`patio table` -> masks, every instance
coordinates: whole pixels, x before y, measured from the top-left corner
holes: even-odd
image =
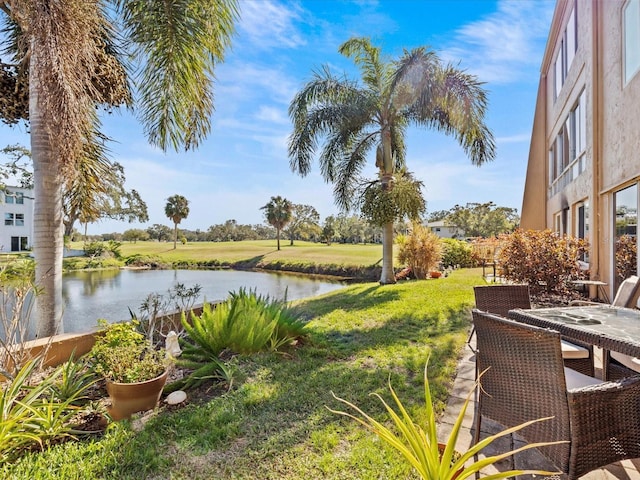
[[[550,328],[559,332],[569,340],[573,339],[592,344],[602,349],[603,353],[602,375],[605,380],[608,374],[609,352],[615,351],[635,357],[640,357],[640,310],[605,305],[599,306],[581,306],[509,310],[508,317],[517,321],[545,328]]]

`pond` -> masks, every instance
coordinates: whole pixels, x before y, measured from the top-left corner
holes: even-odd
[[[241,287],[255,289],[259,294],[268,295],[272,298],[282,299],[286,293],[288,301],[318,295],[341,288],[344,284],[335,281],[291,274],[249,271],[221,270],[103,270],[99,271],[81,271],[65,274],[63,279],[64,315],[64,333],[85,332],[97,325],[97,319],[104,318],[111,322],[130,319],[129,309],[138,314],[142,302],[152,293],[167,295],[169,290],[179,283],[189,288],[199,284],[202,288],[196,303],[226,299],[230,291],[236,291]]]

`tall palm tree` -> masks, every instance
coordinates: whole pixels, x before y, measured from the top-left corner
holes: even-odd
[[[280,241],[281,231],[291,220],[293,212],[293,204],[288,200],[280,196],[272,196],[270,201],[266,205],[260,208],[265,210],[265,215],[267,222],[275,228],[276,228],[277,242],[277,250],[280,251]]]
[[[375,148],[375,161],[383,191],[390,191],[394,185],[394,173],[405,165],[405,131],[410,124],[434,129],[455,137],[475,165],[480,165],[496,156],[493,135],[484,122],[487,103],[486,94],[477,78],[449,65],[443,65],[436,53],[423,47],[407,51],[397,60],[383,60],[379,47],[373,46],[368,38],[353,38],[340,45],[339,52],[354,61],[361,74],[361,84],[346,78],[334,76],[327,67],[316,73],[291,102],[288,112],[293,122],[293,132],[288,140],[291,169],[303,176],[310,172],[313,157],[319,150],[319,161],[321,172],[325,180],[334,184],[335,202],[346,211],[354,205],[356,187],[361,182],[360,174],[367,162],[367,154]],[[380,283],[394,283],[393,260],[393,221],[387,221],[383,227],[383,266]]]
[[[167,203],[165,206],[165,215],[174,222],[174,250],[177,246],[177,227],[181,220],[187,217],[189,213],[188,200],[184,196],[178,195],[173,195],[167,199]]]
[[[36,261],[36,280],[43,293],[37,297],[37,333],[39,337],[62,332],[62,261],[63,243],[62,186],[74,177],[84,143],[95,140],[96,106],[130,105],[135,106],[149,141],[163,149],[195,148],[209,131],[213,102],[212,84],[215,64],[223,60],[237,17],[237,0],[150,0],[142,2],[131,0],[63,0],[0,0],[0,18],[6,28],[1,40],[3,49],[12,56],[10,64],[0,63],[0,116],[9,123],[28,119],[34,168],[34,250]],[[129,88],[132,81],[137,103],[133,103]],[[128,65],[120,60],[120,53],[127,53]]]

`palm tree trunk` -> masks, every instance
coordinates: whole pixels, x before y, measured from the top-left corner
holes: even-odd
[[[280,251],[280,229],[276,229],[277,233],[277,250]]]
[[[383,226],[383,257],[382,270],[380,280],[380,284],[392,284],[396,283],[393,265],[393,222],[389,222]]]
[[[50,146],[49,137],[39,106],[40,85],[37,66],[42,64],[36,57],[42,52],[35,48],[31,50],[29,88],[29,106],[31,149],[34,172],[34,252],[36,263],[36,283],[41,291],[36,298],[36,334],[38,338],[63,333],[62,315],[63,311],[62,290],[62,266],[64,242],[63,229],[62,188],[63,182],[59,166],[59,162]]]
[[[383,264],[380,281],[380,284],[391,284],[396,283],[393,265],[393,221],[383,224]],[[383,166],[381,182],[383,189],[390,190],[393,186],[393,177],[394,167],[391,146],[391,138],[388,126],[382,129],[383,155]]]
[[[176,249],[177,247],[177,223],[174,223],[174,247],[172,248]]]

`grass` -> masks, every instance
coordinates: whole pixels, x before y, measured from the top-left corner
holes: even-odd
[[[288,241],[281,241],[281,251],[276,250],[276,240],[259,240],[257,241],[227,242],[194,242],[183,245],[178,243],[177,248],[173,250],[173,242],[123,242],[120,250],[123,256],[130,256],[135,254],[146,255],[154,255],[168,262],[181,261],[208,261],[214,259],[224,262],[237,262],[254,260],[298,263],[335,264],[343,264],[369,266],[381,262],[382,246],[378,244],[335,244],[329,245],[309,242],[297,241],[291,247]],[[71,247],[82,249],[82,242],[75,242]]]
[[[194,404],[172,412],[164,412],[148,421],[141,431],[134,431],[129,423],[114,424],[101,439],[57,445],[41,453],[28,455],[13,465],[0,466],[0,478],[76,479],[112,478],[123,479],[160,478],[183,479],[342,479],[415,478],[409,468],[388,447],[353,422],[329,412],[325,406],[339,407],[331,395],[332,391],[381,419],[386,418],[382,405],[368,394],[376,391],[386,398],[388,377],[413,417],[424,418],[423,370],[426,359],[430,355],[429,376],[437,410],[442,411],[454,374],[459,352],[464,344],[470,321],[469,309],[473,302],[472,286],[482,282],[480,270],[457,270],[447,278],[382,286],[372,283],[353,285],[326,295],[298,302],[297,307],[308,322],[312,340],[288,356],[266,354],[236,360],[238,379],[236,388],[201,404]]]

